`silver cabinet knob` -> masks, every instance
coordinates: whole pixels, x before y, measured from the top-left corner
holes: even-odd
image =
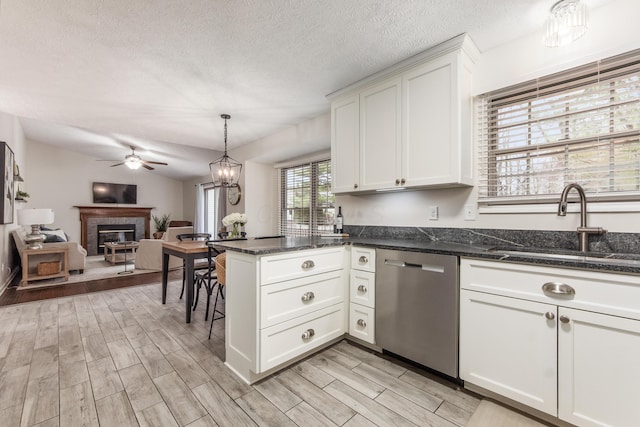
[[[367,291],[367,287],[364,285],[359,285],[357,289],[359,291],[357,292],[366,293]]]
[[[551,312],[546,312],[545,315],[546,319],[551,320],[555,319],[555,314]]]
[[[570,322],[570,318],[568,316],[562,315],[559,318],[559,319],[562,323],[566,324]]]
[[[354,184],[354,189],[357,189],[358,188],[358,184]]]
[[[363,319],[358,319],[357,321],[357,325],[360,327],[365,328],[366,326],[366,321]]]
[[[309,329],[302,334],[301,337],[303,340],[307,340],[311,338],[315,335],[315,333],[314,329]]]
[[[406,181],[403,177],[400,181],[401,184],[404,185]]]
[[[360,256],[358,262],[361,264],[366,264],[368,263],[368,259],[367,257],[363,255],[364,256]]]
[[[302,295],[301,300],[304,302],[312,301],[315,297],[314,293],[312,292],[307,292]]]
[[[575,295],[575,290],[570,286],[566,284],[558,282],[546,282],[542,287],[542,292],[554,295],[567,296]]]
[[[308,270],[314,267],[315,267],[315,265],[314,261],[311,260],[307,260],[302,263],[301,268],[304,270]]]

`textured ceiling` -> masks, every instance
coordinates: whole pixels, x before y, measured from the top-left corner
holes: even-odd
[[[325,95],[466,31],[482,51],[540,29],[553,0],[288,0],[184,0],[0,0],[0,111],[21,117],[27,138],[64,146],[97,158],[120,158],[129,153],[128,145],[141,147],[149,160],[168,161],[170,166],[154,172],[182,179],[208,174],[208,162],[218,155],[207,150],[223,150],[222,113],[229,113],[229,148],[245,144],[326,112],[330,107]]]

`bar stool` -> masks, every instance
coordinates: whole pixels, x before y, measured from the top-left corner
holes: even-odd
[[[219,255],[215,258],[215,266],[217,274],[217,281],[218,287],[214,304],[211,323],[209,335],[209,340],[211,337],[212,329],[214,321],[225,317],[225,312],[218,309],[217,304],[220,297],[224,298],[223,289],[226,285],[226,252]],[[218,317],[215,316],[218,314]]]

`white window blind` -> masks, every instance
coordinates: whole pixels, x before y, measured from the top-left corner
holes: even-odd
[[[640,200],[640,49],[631,52],[482,95],[477,100],[477,109],[480,168],[479,203],[484,204],[540,203],[555,201],[566,184],[573,182],[579,183],[593,201],[621,200]]]
[[[280,233],[287,236],[309,236],[333,231],[335,210],[334,205],[334,196],[331,190],[331,164],[329,159],[281,169],[280,178]]]

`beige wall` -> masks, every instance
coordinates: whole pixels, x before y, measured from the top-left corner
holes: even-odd
[[[0,225],[0,293],[8,285],[16,271],[15,267],[19,262],[19,258],[13,252],[14,244],[11,237],[10,232],[18,227],[15,213],[15,209],[22,207],[17,202],[14,211],[14,222],[11,224],[6,224]],[[7,143],[14,153],[15,162],[20,166],[21,175],[24,176],[23,167],[25,154],[24,143],[24,134],[17,118],[8,114],[0,113],[0,140]],[[16,185],[14,189],[18,189]]]
[[[109,162],[98,162],[93,158],[73,152],[61,149],[55,146],[33,141],[26,141],[26,159],[23,189],[30,194],[29,202],[24,205],[29,208],[53,208],[55,215],[55,226],[60,227],[74,240],[80,241],[80,226],[78,209],[72,207],[79,205],[92,205],[92,182],[111,182],[137,185],[137,207],[153,207],[152,215],[171,214],[171,219],[183,219],[183,183],[153,173],[144,169],[133,171],[124,166],[111,168]],[[151,224],[151,232],[156,231]]]

